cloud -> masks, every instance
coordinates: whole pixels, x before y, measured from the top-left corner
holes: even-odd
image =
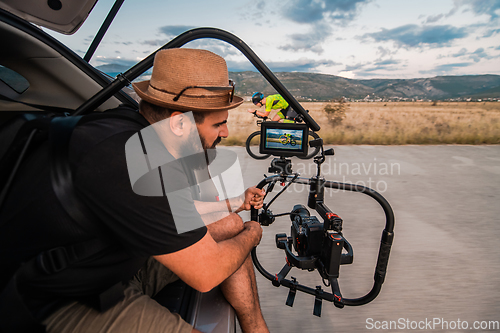
[[[492,35],[500,33],[500,29],[491,29],[487,31],[483,36],[485,38],[491,37]]]
[[[459,7],[465,5],[470,6],[473,12],[477,15],[490,15],[490,21],[498,20],[499,14],[496,12],[500,10],[500,1],[496,0],[458,0],[455,5]]]
[[[419,71],[419,73],[424,74],[431,74],[436,75],[450,73],[455,72],[455,70],[461,68],[468,67],[474,64],[475,63],[467,62],[463,62],[461,63],[455,63],[445,64],[439,65],[430,70],[425,70]]]
[[[440,14],[438,15],[426,17],[428,18],[426,19],[425,23],[434,23],[438,21],[439,20],[444,17],[444,14]]]
[[[377,52],[377,54],[379,54],[381,58],[386,57],[384,56],[391,55],[397,53],[397,50],[395,51],[390,50],[389,48],[385,48],[381,46],[379,46]]]
[[[330,28],[323,24],[315,24],[311,31],[307,33],[301,34],[292,34],[288,36],[291,41],[291,43],[281,46],[279,46],[280,49],[288,51],[311,51],[315,53],[320,54],[324,51],[321,45],[322,42],[331,35]]]
[[[426,24],[430,23],[434,23],[442,19],[443,18],[447,18],[452,16],[456,13],[459,8],[459,4],[455,1],[455,5],[448,13],[444,14],[438,14],[436,15],[428,16],[424,22]],[[420,14],[419,19],[425,17],[425,15],[421,15]]]
[[[372,62],[366,63],[360,63],[353,65],[347,65],[343,71],[348,72],[354,72],[356,76],[362,76],[371,75],[372,72],[383,70],[386,71],[395,71],[401,69],[402,65],[402,60],[392,59],[383,60],[377,61],[373,63]]]
[[[184,32],[195,28],[195,26],[179,25],[173,25],[171,26],[164,26],[159,28],[159,33],[166,36],[168,38],[164,38],[149,40],[145,40],[141,42],[140,43],[144,45],[156,46],[157,47],[162,46],[171,40],[179,35]]]
[[[345,25],[356,17],[360,10],[360,7],[373,0],[289,0],[283,7],[282,13],[283,17],[297,23],[310,24],[311,28],[309,32],[292,34],[288,36],[290,43],[280,46],[280,49],[291,51],[311,51],[318,54],[322,54],[324,50],[321,44],[332,34],[332,28],[328,25],[333,21],[337,24]]]
[[[285,6],[283,13],[284,17],[298,23],[314,23],[322,21],[324,19],[330,19],[345,23],[354,19],[358,12],[360,6],[371,1],[372,0],[317,0],[313,1],[309,0],[290,0]]]
[[[386,60],[375,62],[376,67],[377,66],[382,66],[384,67],[390,65],[400,64],[403,61],[399,60],[392,59],[388,59]]]
[[[467,62],[465,63],[457,63],[445,64],[439,65],[434,68],[435,71],[449,71],[454,69],[459,68],[467,67],[473,65],[473,63]]]
[[[487,60],[496,58],[499,56],[492,56],[487,54],[484,48],[483,49],[482,47],[477,49],[473,52],[468,52],[466,48],[462,48],[461,50],[456,53],[446,56],[442,56],[439,58],[445,58],[449,57],[454,58],[459,58],[468,59],[472,60],[477,63],[478,62],[482,60],[480,59],[487,59]]]
[[[358,37],[363,40],[370,39],[380,42],[393,41],[398,47],[411,48],[415,48],[424,46],[428,46],[432,48],[450,45],[453,40],[466,37],[468,34],[465,28],[457,28],[450,25],[426,26],[420,26],[413,24],[408,24],[392,29],[382,29],[381,31],[373,33],[368,33]]]
[[[462,48],[460,51],[454,54],[452,54],[452,57],[459,57],[463,56],[467,54],[467,50],[466,48]]]
[[[198,39],[188,43],[184,45],[186,47],[200,49],[205,49],[213,52],[223,57],[230,55],[241,54],[238,50],[228,43],[213,39]],[[182,33],[189,30],[195,28],[194,26],[178,25],[173,26],[164,26],[159,28],[159,33],[165,35],[169,38],[163,39],[146,40],[139,43],[145,45],[159,47],[164,45]]]
[[[158,47],[162,46],[171,40],[169,39],[157,39],[153,40],[149,40],[141,41],[140,44],[152,46]]]
[[[173,25],[169,26],[164,26],[159,28],[160,32],[170,37],[175,37],[186,31],[196,28],[195,26],[179,25]]]
[[[349,72],[353,72],[361,69],[367,65],[368,64],[357,63],[359,64],[351,65],[346,65],[344,71]]]
[[[225,58],[226,57],[232,55],[239,55],[242,53],[232,45],[222,41],[213,39],[199,39],[188,43],[183,47],[208,50]]]
[[[264,0],[255,2],[255,1],[242,2],[242,4],[238,11],[239,11],[239,16],[244,20],[252,20],[255,25],[262,25],[263,13],[266,13],[266,1]]]
[[[116,57],[112,57],[98,56],[92,61],[95,61],[97,67],[105,65],[118,65],[123,66],[127,68],[130,68],[138,63],[138,61],[133,59],[122,58],[118,56]]]
[[[260,1],[256,2],[251,2],[251,4],[246,7],[247,8],[245,9],[254,14],[254,17],[258,18],[261,17],[261,13],[265,10],[266,6],[266,2],[263,0]]]
[[[324,59],[322,60],[316,60],[305,58],[301,58],[295,61],[283,62],[268,62],[268,66],[274,71],[279,71],[288,72],[293,71],[308,72],[312,72],[316,71],[316,68],[320,66],[326,66],[328,67],[340,65],[342,64],[333,61]]]
[[[333,62],[335,61],[325,59],[321,60],[317,60],[305,58],[300,58],[300,59],[291,61],[287,61],[275,62],[271,61],[265,62],[268,67],[274,72],[316,72],[318,67],[323,66],[329,67],[334,66],[342,65],[341,63]],[[256,71],[255,67],[248,61],[227,61],[228,69],[235,72],[242,71]]]
[[[493,58],[491,57],[485,52],[484,48],[478,48],[478,49],[470,54],[470,60],[471,58],[474,62],[478,62],[482,59],[489,59]]]

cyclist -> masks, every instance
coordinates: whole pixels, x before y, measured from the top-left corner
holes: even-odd
[[[252,96],[252,103],[260,108],[265,104],[265,111],[261,112],[257,110],[251,109],[246,110],[251,113],[260,117],[268,117],[272,109],[273,110],[279,110],[276,115],[272,119],[272,121],[279,121],[287,123],[291,123],[295,122],[298,115],[289,105],[280,94],[270,95],[264,98],[264,94],[260,92],[255,92]]]
[[[281,143],[284,145],[288,144],[295,145],[295,141],[293,136],[289,133],[287,133],[279,137]]]

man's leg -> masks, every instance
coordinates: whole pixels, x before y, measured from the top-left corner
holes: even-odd
[[[258,295],[255,274],[250,253],[241,267],[221,284],[221,289],[225,297],[235,310],[241,327],[243,332],[269,332],[261,312]],[[239,215],[233,213],[218,221],[207,226],[210,233],[215,241],[221,241],[233,237],[243,230],[243,222]]]
[[[177,279],[175,275],[151,258],[128,284],[125,290],[125,298],[105,312],[100,312],[85,304],[78,302],[73,302],[57,310],[43,321],[47,332],[68,333],[93,333],[97,332],[102,333],[142,332],[146,333],[155,332],[173,332],[186,333],[197,332],[177,314],[174,314],[151,298],[167,284]]]
[[[254,270],[251,256],[249,255],[243,265],[232,275],[221,284],[221,289],[225,297],[235,310],[243,332],[269,332],[263,317],[260,306]]]

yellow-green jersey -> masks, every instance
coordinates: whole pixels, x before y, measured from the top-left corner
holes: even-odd
[[[293,123],[295,122],[294,118],[297,117],[297,113],[289,107],[288,103],[280,94],[271,95],[266,97],[266,112],[269,112],[274,109],[274,110],[278,109],[277,115],[286,123]]]
[[[283,98],[281,95],[277,94],[273,95],[270,95],[266,97],[266,112],[270,112],[272,110],[286,109],[289,105]]]

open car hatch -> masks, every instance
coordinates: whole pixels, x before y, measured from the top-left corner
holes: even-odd
[[[93,8],[97,0],[49,0],[45,1],[33,0],[2,0],[0,3],[1,8],[25,20],[64,34],[74,34],[86,19]]]

